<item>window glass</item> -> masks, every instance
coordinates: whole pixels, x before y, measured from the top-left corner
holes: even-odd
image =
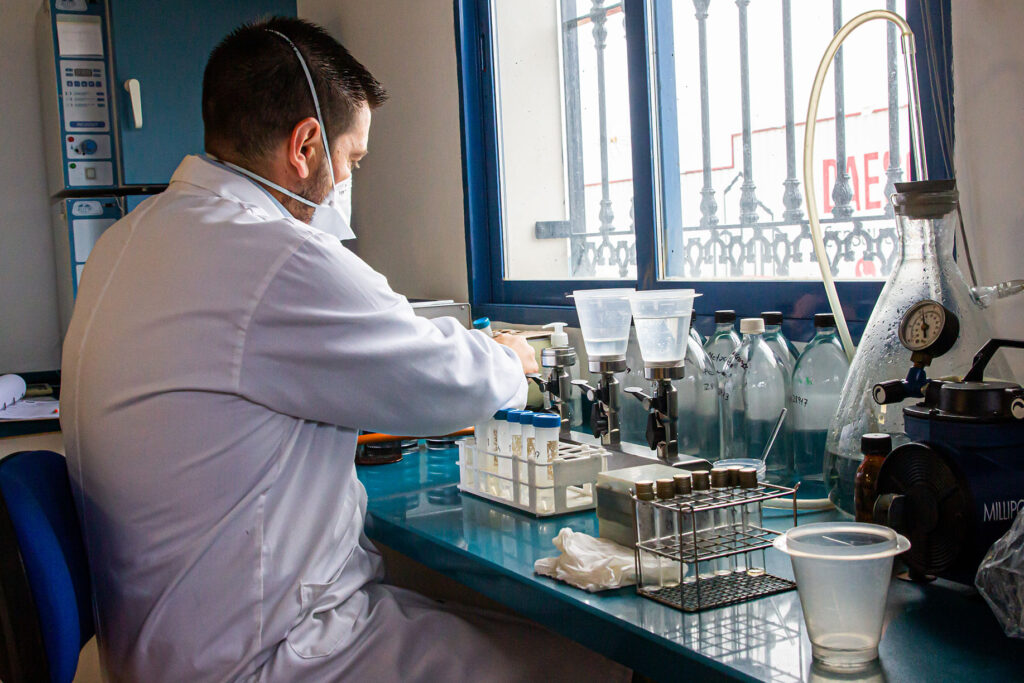
[[[504,278],[509,280],[636,279],[636,265],[632,212],[633,204],[632,161],[625,27],[622,4],[597,0],[491,0],[491,21],[501,189],[501,216]]]
[[[650,24],[655,30],[654,60],[659,91],[651,94],[660,141],[659,239],[662,277],[690,280],[819,279],[819,269],[812,253],[804,199],[803,166],[804,125],[813,78],[823,53],[838,26],[867,9],[892,9],[904,16],[904,0],[846,0],[826,3],[822,0],[669,0],[651,3]],[[840,53],[841,65],[833,64],[822,92],[815,137],[814,184],[832,270],[838,278],[875,280],[887,277],[898,249],[897,232],[886,197],[893,192],[892,183],[909,179],[909,135],[903,64],[898,31],[888,22],[873,21],[847,38]]]

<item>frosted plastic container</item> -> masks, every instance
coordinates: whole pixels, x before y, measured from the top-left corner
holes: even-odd
[[[575,290],[573,294],[585,347],[590,360],[623,357],[626,352],[632,317],[629,296],[636,290],[628,289],[596,289],[592,290]]]
[[[697,296],[692,288],[678,290],[657,290],[630,293],[630,304],[642,358],[646,364],[674,365],[682,362],[685,354],[694,300]]]
[[[775,539],[774,547],[790,556],[814,658],[827,668],[838,670],[860,669],[877,658],[894,556],[911,548],[909,541],[888,527],[858,523],[818,523],[795,527]]]

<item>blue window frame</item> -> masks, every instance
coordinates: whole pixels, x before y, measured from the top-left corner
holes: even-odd
[[[476,314],[528,324],[540,324],[558,320],[576,321],[575,311],[566,295],[576,288],[633,287],[640,289],[693,287],[703,294],[694,307],[699,319],[709,319],[715,309],[735,309],[740,316],[753,316],[765,310],[780,310],[786,315],[788,331],[795,339],[811,337],[813,313],[829,309],[822,284],[812,281],[693,281],[660,279],[656,211],[671,219],[679,207],[678,186],[655,183],[656,166],[678,170],[678,133],[674,128],[675,87],[672,60],[659,60],[652,73],[651,53],[672,54],[672,30],[655,30],[672,24],[672,2],[656,0],[624,0],[620,3],[625,16],[632,142],[633,208],[637,280],[516,280],[504,278],[498,117],[493,52],[493,28],[489,0],[454,0],[462,119],[463,171],[470,298]],[[907,19],[915,33],[930,178],[952,177],[952,90],[949,0],[906,0]],[[859,336],[884,283],[880,281],[859,282],[839,281],[837,285],[853,335]],[[579,203],[579,180],[569,179],[569,204]],[[538,230],[571,231],[577,227],[538,224]],[[666,123],[657,136],[652,124],[652,114]],[[681,249],[669,235],[665,250]],[[571,93],[567,93],[566,108],[573,107]],[[573,154],[571,133],[566,152]]]

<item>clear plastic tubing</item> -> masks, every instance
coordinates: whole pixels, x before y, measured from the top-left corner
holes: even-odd
[[[804,191],[813,245],[831,310],[835,317],[841,341],[848,358],[852,361],[854,353],[852,339],[838,297],[825,248],[818,213],[814,183],[813,147],[815,127],[820,97],[825,78],[839,48],[849,34],[860,25],[872,20],[888,20],[897,25],[901,32],[901,41],[908,86],[909,107],[912,114],[912,143],[914,147],[916,176],[918,180],[928,180],[923,134],[922,115],[920,105],[918,75],[914,56],[916,51],[914,36],[908,23],[896,13],[885,10],[871,10],[858,15],[841,27],[828,46],[819,65],[811,90],[805,129],[804,161]]]
[[[659,541],[659,546],[668,553],[678,553],[680,546],[678,539],[675,510],[660,507],[655,509],[655,519]],[[660,584],[663,588],[677,586],[680,581],[680,564],[664,556],[661,560],[663,569]],[[656,480],[656,495],[660,503],[669,503],[675,496],[675,481],[670,478]]]

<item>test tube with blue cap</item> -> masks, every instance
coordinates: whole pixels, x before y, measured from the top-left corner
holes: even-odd
[[[507,414],[508,430],[508,440],[509,444],[508,451],[498,458],[499,491],[497,495],[512,500],[513,494],[512,488],[513,468],[517,460],[523,457],[522,425],[521,416],[530,411],[516,410],[509,410]]]
[[[561,419],[559,415],[548,413],[535,413],[533,417],[534,439],[533,456],[537,464],[536,475],[536,484],[543,486],[553,485],[553,462],[558,456],[559,430],[561,426]]]
[[[535,414],[531,411],[521,411],[518,416],[521,433],[521,446],[520,453],[516,457],[515,464],[519,469],[520,493],[520,502],[525,505],[529,505],[529,489],[528,485],[529,467],[528,461],[531,456],[531,452],[533,448],[534,436],[533,418]]]
[[[484,332],[487,336],[491,337],[495,336],[489,317],[482,317],[473,321],[473,328]]]
[[[487,433],[486,442],[483,447],[478,439],[478,468],[489,475],[497,475],[499,468],[499,454],[509,454],[507,410],[503,409],[496,412],[486,429]],[[485,489],[492,495],[497,495],[499,489],[496,476],[487,476]]]

